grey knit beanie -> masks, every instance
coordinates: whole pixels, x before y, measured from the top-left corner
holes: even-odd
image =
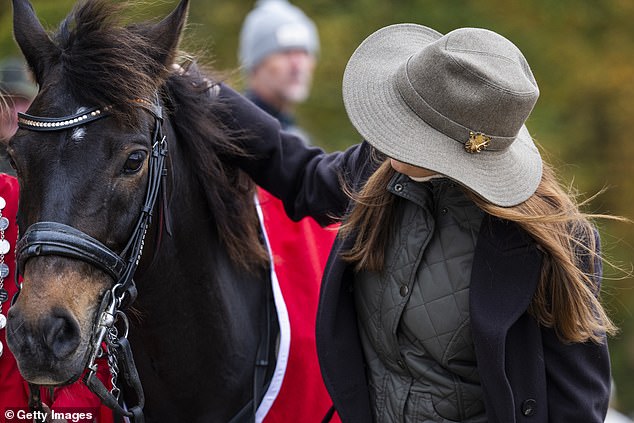
[[[303,49],[312,54],[317,54],[319,47],[319,40],[316,25],[300,9],[292,5],[286,0],[258,0],[254,8],[246,17],[240,33],[239,60],[245,71],[250,71],[267,56],[273,53],[295,48]]]

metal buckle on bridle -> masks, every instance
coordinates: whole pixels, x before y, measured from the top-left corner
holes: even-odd
[[[95,376],[98,370],[96,360],[108,354],[108,362],[112,376],[112,387],[110,392],[118,402],[120,390],[116,384],[118,373],[117,359],[114,350],[119,347],[119,333],[116,324],[120,317],[124,324],[124,332],[122,337],[127,339],[129,328],[129,323],[126,315],[120,308],[125,296],[125,292],[121,294],[117,294],[117,290],[123,286],[117,283],[112,289],[105,294],[103,300],[97,326],[93,332],[94,338],[92,341],[92,353],[87,368],[89,371],[85,379],[88,380]],[[105,303],[105,309],[102,308]]]
[[[27,260],[32,257],[44,255],[59,255],[81,260],[97,267],[111,276],[117,283],[104,294],[92,335],[92,346],[85,378],[86,385],[101,399],[104,404],[123,416],[132,417],[136,423],[143,421],[144,394],[127,337],[129,326],[127,317],[123,311],[136,297],[136,289],[133,278],[142,254],[145,238],[163,179],[166,175],[165,162],[168,150],[166,137],[162,133],[163,118],[159,98],[157,93],[155,102],[141,99],[134,100],[136,104],[151,113],[155,119],[152,143],[152,152],[149,159],[148,184],[142,209],[132,234],[121,254],[117,254],[101,243],[78,229],[56,222],[37,222],[28,228],[16,246],[16,256],[18,263],[16,282],[20,291],[18,277],[22,274]],[[45,118],[18,113],[18,124],[21,128],[36,131],[56,131],[70,129],[106,117],[110,106],[102,110],[94,108],[82,114],[58,118]],[[97,359],[105,355],[108,359],[108,364],[112,377],[112,388],[110,392],[97,377]],[[121,390],[117,384],[120,373],[136,398],[136,404],[126,410],[119,403]],[[124,333],[120,336],[116,324],[120,320],[124,325]]]
[[[84,378],[85,385],[100,398],[103,403],[117,413],[124,416],[133,417],[135,422],[143,422],[144,395],[132,356],[130,345],[127,339],[129,327],[129,323],[126,315],[120,308],[125,299],[126,291],[118,292],[123,285],[117,284],[104,295],[100,314],[94,334],[92,353],[87,367],[88,371]],[[136,405],[125,410],[120,404],[120,396],[121,390],[117,384],[120,371],[125,371],[124,376],[137,399]],[[107,389],[103,383],[97,376],[98,367],[96,360],[106,355],[111,376],[111,390]],[[119,336],[119,331],[116,324],[119,320],[123,322],[123,334]]]

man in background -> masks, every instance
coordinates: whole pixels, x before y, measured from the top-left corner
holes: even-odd
[[[6,154],[4,142],[13,136],[17,129],[17,112],[26,112],[37,92],[37,87],[31,80],[24,62],[16,58],[9,58],[0,62],[0,172],[14,174],[13,169],[9,166]]]
[[[240,35],[239,60],[246,77],[247,89],[245,95],[262,109],[279,120],[283,128],[300,136],[307,143],[311,143],[305,133],[295,125],[294,110],[296,104],[303,102],[309,96],[319,45],[318,33],[315,24],[302,11],[285,0],[258,0],[255,7],[245,18]]]
[[[257,412],[258,421],[263,418],[264,423],[317,422],[331,413],[332,402],[323,383],[316,353],[315,336],[315,324],[322,274],[336,231],[322,228],[310,217],[294,222],[287,217],[281,201],[258,187],[258,201],[262,211],[262,224],[269,242],[274,269],[283,299],[283,305],[276,304],[279,314],[281,306],[287,311],[288,319],[280,318],[280,339],[291,339],[288,351],[279,350],[276,373]],[[316,26],[301,10],[284,0],[259,0],[245,19],[240,36],[239,59],[247,80],[246,96],[262,109],[277,119],[285,130],[296,134],[304,143],[311,144],[306,134],[295,125],[293,113],[295,105],[305,100],[309,95],[319,44]],[[330,422],[340,422],[336,413]]]

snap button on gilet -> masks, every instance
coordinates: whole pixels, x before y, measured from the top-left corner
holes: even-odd
[[[402,297],[406,297],[408,295],[409,291],[409,287],[406,285],[401,285],[399,290],[400,294]]]

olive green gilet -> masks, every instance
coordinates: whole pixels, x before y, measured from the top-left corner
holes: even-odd
[[[469,287],[473,255],[483,213],[455,183],[443,178],[420,183],[398,173],[387,188],[398,197],[399,206],[386,256],[386,265],[383,273],[360,272],[355,276],[354,291],[361,338],[367,365],[367,372],[374,415],[377,422],[486,422],[483,400],[470,328],[469,309]]]

